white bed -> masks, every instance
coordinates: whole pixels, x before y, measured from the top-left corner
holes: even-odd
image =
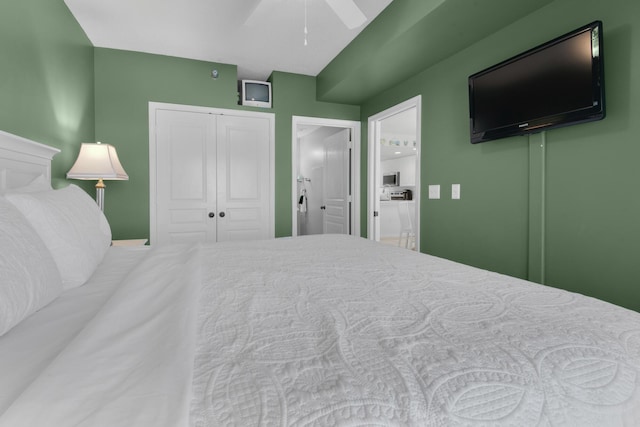
[[[108,247],[86,283],[68,288],[0,336],[0,426],[326,426],[330,425],[449,426],[528,425],[633,426],[640,420],[640,314],[598,300],[358,238],[326,235],[264,241],[134,248]],[[35,175],[49,176],[47,162],[14,178],[15,154],[2,149],[7,134],[0,134],[0,191],[29,187]]]

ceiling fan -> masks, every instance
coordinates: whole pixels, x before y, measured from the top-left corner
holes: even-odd
[[[342,21],[348,29],[353,29],[359,27],[366,21],[366,17],[353,0],[324,0]]]
[[[360,26],[366,22],[367,18],[353,0],[324,0],[327,4],[342,21],[348,29],[354,29]],[[282,0],[259,0],[247,19],[245,25],[251,26],[255,24],[259,21],[259,17],[265,12],[270,9],[278,3],[282,3]]]

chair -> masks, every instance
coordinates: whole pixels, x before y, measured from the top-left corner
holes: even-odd
[[[414,209],[411,207],[409,202],[405,201],[398,202],[398,210],[400,221],[400,231],[398,245],[400,248],[404,239],[404,247],[410,249],[415,249],[415,233],[413,227],[415,215]]]

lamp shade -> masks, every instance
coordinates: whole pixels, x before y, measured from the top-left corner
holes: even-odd
[[[128,180],[129,178],[119,161],[115,147],[109,144],[103,144],[99,143],[82,143],[79,154],[74,164],[67,174],[67,178],[89,180]]]

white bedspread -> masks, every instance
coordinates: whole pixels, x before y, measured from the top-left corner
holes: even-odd
[[[640,314],[593,299],[348,236],[312,236],[256,242],[221,243],[203,247],[168,246],[152,249],[92,319],[0,417],[1,427],[40,426],[139,427],[220,426],[495,426],[634,426],[640,419]]]
[[[344,236],[317,236],[268,242],[216,245],[205,250],[207,284],[202,292],[191,423],[196,426],[331,426],[336,425],[463,426],[591,426],[640,425],[640,314],[596,300],[439,259]]]

